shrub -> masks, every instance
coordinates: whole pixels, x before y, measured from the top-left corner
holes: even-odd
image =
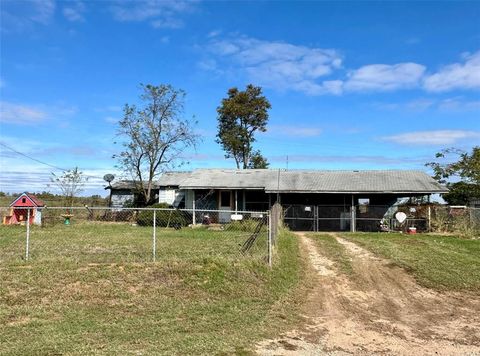
[[[156,226],[161,227],[172,227],[177,229],[186,226],[190,223],[190,219],[187,213],[177,210],[156,210]],[[153,226],[153,218],[154,214],[153,210],[141,210],[137,217],[137,224],[141,226]],[[150,206],[147,208],[156,209],[164,209],[169,208],[169,205],[165,203],[158,203]]]
[[[237,221],[233,221],[225,225],[225,230],[240,231],[251,232],[253,233],[258,227],[258,225],[262,223],[260,219],[244,219],[246,220]],[[262,226],[261,227],[260,232],[264,232],[267,230],[267,226],[266,221],[264,221]]]

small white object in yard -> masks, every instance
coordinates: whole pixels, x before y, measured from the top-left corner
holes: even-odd
[[[416,208],[414,207],[412,207],[408,210],[412,213],[416,212]]]
[[[396,220],[400,223],[402,223],[406,220],[407,216],[404,212],[397,212],[395,215]]]
[[[239,214],[232,214],[231,216],[231,220],[236,221],[244,220],[243,219],[243,215]]]
[[[307,212],[311,212],[311,207],[310,206],[306,206],[304,210]]]

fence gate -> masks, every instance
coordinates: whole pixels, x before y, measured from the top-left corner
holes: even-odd
[[[354,231],[369,232],[394,230],[397,231],[406,231],[410,227],[414,227],[419,231],[429,231],[427,212],[422,207],[414,207],[404,206],[400,207],[384,205],[356,205],[353,210],[351,206],[343,205],[290,205],[284,207],[284,213],[285,225],[294,231],[352,231],[352,222]],[[402,225],[395,221],[394,214],[398,211],[403,211],[407,214],[407,219]]]
[[[312,205],[289,205],[284,207],[284,223],[290,230],[295,231],[317,231],[317,217],[316,213],[317,211],[316,206]]]

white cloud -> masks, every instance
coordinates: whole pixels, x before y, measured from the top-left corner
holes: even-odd
[[[16,104],[8,102],[0,102],[0,122],[6,123],[19,124],[35,124],[44,121],[47,117],[47,113],[40,109],[30,106],[20,104]]]
[[[51,121],[52,120],[60,127],[66,127],[69,123],[67,119],[78,113],[78,108],[74,106],[68,106],[63,103],[59,103],[47,105],[44,104],[40,105],[34,105],[19,103],[15,103],[4,101],[0,101],[0,122],[17,125],[34,125],[39,124],[47,120]]]
[[[480,110],[480,100],[472,101],[464,100],[460,98],[448,98],[450,99],[445,99],[440,102],[438,106],[439,110],[450,111],[475,111]]]
[[[426,68],[421,64],[411,63],[402,63],[390,65],[384,64],[373,64],[364,66],[349,73],[348,78],[344,84],[345,90],[356,91],[390,91],[398,89],[412,88],[418,86]]]
[[[317,95],[327,92],[338,93],[338,82],[329,80],[326,84],[322,83],[321,79],[333,73],[333,71],[341,67],[342,58],[338,52],[334,50],[308,47],[273,41],[265,41],[238,35],[225,39],[220,39],[215,35],[206,46],[207,50],[211,56],[201,61],[201,68],[209,70],[218,71],[220,66],[224,66],[241,71],[248,76],[251,80],[260,85],[281,90],[290,89],[312,95]]]
[[[388,141],[404,145],[447,145],[454,144],[461,140],[480,138],[480,131],[454,130],[435,130],[431,131],[421,131],[411,132],[395,135],[382,137],[382,140]]]
[[[160,38],[160,42],[163,44],[168,44],[170,41],[170,37],[168,36],[163,36]]]
[[[291,90],[311,95],[335,94],[339,95],[345,92],[384,92],[405,89],[424,89],[428,91],[443,91],[457,89],[469,89],[480,88],[480,51],[464,56],[465,63],[448,65],[434,75],[428,75],[426,66],[413,62],[386,64],[368,64],[346,72],[342,67],[342,57],[338,50],[302,46],[279,41],[265,41],[238,34],[222,35],[220,31],[213,31],[207,37],[207,43],[199,48],[206,54],[198,63],[201,69],[213,72],[218,75],[234,77],[244,76],[259,85],[282,91]],[[409,109],[424,110],[432,106],[432,102],[426,100],[413,103]]]
[[[435,105],[435,101],[431,99],[417,99],[406,103],[406,108],[413,111],[424,111],[428,109],[433,107]]]
[[[2,12],[1,25],[1,30],[4,32],[21,32],[27,30],[32,30],[36,24],[45,25],[50,24],[55,14],[56,5],[54,0],[26,0],[22,1],[2,1],[1,12]]]
[[[31,20],[45,25],[49,23],[53,17],[55,10],[55,0],[33,0],[29,2],[31,3],[32,13],[29,17]]]
[[[85,21],[84,14],[86,8],[84,3],[80,1],[75,1],[77,2],[67,2],[68,6],[63,7],[63,13],[66,19],[72,22],[80,22]]]
[[[180,16],[185,13],[193,11],[196,1],[177,0],[179,1],[169,0],[148,0],[146,1],[128,1],[118,2],[113,6],[111,8],[111,12],[116,20],[124,22],[134,22],[149,21],[154,28],[170,28],[174,29],[183,27],[184,23]]]
[[[436,73],[428,76],[425,78],[423,86],[427,91],[436,92],[441,92],[458,89],[480,89],[480,50],[475,53],[464,55],[464,63],[456,63],[448,65],[444,67]]]
[[[108,116],[107,118],[106,116],[104,120],[108,123],[113,124],[117,124],[120,120],[120,119],[116,117]]]
[[[371,104],[375,109],[388,110],[405,110],[421,112],[428,110],[453,111],[460,112],[473,111],[480,110],[480,100],[468,100],[460,96],[461,97],[456,97],[441,99],[442,100],[431,98],[421,98],[409,101],[393,103],[391,102],[378,102]]]
[[[212,30],[214,31],[210,31],[208,34],[208,37],[211,38],[215,37],[221,34],[223,32],[220,30]]]

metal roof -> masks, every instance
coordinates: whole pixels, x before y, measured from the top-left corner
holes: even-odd
[[[167,172],[163,173],[156,183],[159,186],[178,186],[193,173],[191,172],[183,172],[179,171],[177,172],[171,171],[173,172]]]
[[[111,184],[111,188],[115,190],[130,190],[134,189],[138,187],[138,183],[132,180],[120,180],[122,181],[113,182],[115,183]],[[155,181],[153,184],[154,189],[155,188],[159,188],[158,187]],[[106,186],[105,189],[110,189],[110,186]]]
[[[181,189],[263,189],[267,192],[318,193],[433,193],[447,192],[446,188],[422,171],[402,170],[375,170],[357,171],[351,170],[333,171],[311,170],[278,170],[266,169],[244,170],[214,169],[199,169],[189,173],[183,173],[181,182],[177,183]]]
[[[164,172],[159,179],[154,181],[152,187],[153,189],[157,189],[161,187],[170,186],[177,186],[187,178],[192,172]],[[139,187],[139,183],[133,180],[121,180],[114,183],[110,186],[115,190],[131,190]],[[108,185],[105,189],[111,189]],[[146,186],[146,182],[144,182],[144,186]]]

